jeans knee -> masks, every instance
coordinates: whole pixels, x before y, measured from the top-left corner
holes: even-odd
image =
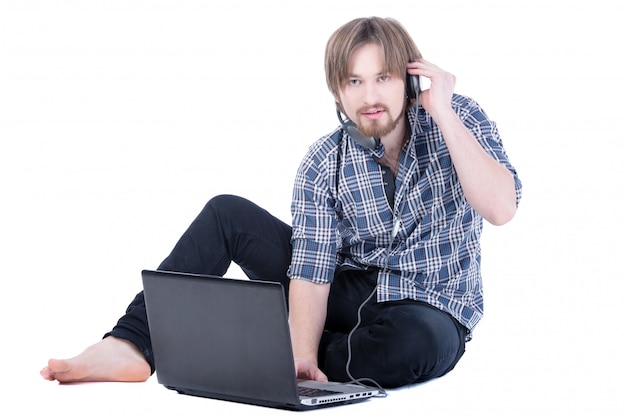
[[[221,194],[213,197],[207,202],[205,206],[205,210],[210,210],[216,212],[228,212],[235,206],[239,205],[244,199],[238,196],[227,194]]]
[[[392,387],[421,382],[442,376],[451,370],[463,354],[465,343],[454,319],[448,315],[431,307],[422,307],[414,308],[410,306],[395,308],[393,314],[386,316],[370,327],[369,332],[374,340],[382,344],[384,352],[384,369],[388,370],[386,385]]]

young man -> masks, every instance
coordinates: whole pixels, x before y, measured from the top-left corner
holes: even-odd
[[[302,161],[295,180],[292,204],[293,223],[290,227],[247,200],[233,196],[218,196],[209,202],[158,269],[223,276],[232,260],[252,279],[282,281],[288,294],[294,360],[299,377],[326,380],[372,379],[385,387],[397,387],[440,377],[454,368],[483,312],[480,264],[480,239],[483,219],[498,226],[513,218],[521,195],[521,184],[505,153],[496,127],[473,100],[453,93],[456,77],[423,59],[406,30],[393,19],[367,18],[350,21],[332,35],[327,45],[325,61],[328,86],[335,99],[341,126],[312,145]],[[41,373],[45,379],[62,381],[143,381],[155,371],[142,292],[138,294],[111,333],[76,357],[68,360],[51,360]],[[413,100],[411,75],[430,80],[430,87]]]

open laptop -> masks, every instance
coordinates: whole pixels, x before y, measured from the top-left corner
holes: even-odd
[[[288,317],[284,292],[281,283],[245,280],[159,271],[143,270],[142,275],[147,313],[158,382],[180,393],[265,406],[299,410],[363,400],[379,394],[379,390],[355,384],[296,380],[288,323]]]

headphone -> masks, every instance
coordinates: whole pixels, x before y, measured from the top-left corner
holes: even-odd
[[[338,105],[337,110],[337,116],[344,132],[359,144],[366,148],[373,149],[380,145],[380,138],[372,137],[367,137],[360,133],[355,123],[348,118],[343,119]],[[368,381],[376,385],[381,391],[383,397],[387,395],[376,381],[368,378],[356,379],[352,376],[349,369],[352,357],[352,347],[351,340],[354,333],[361,322],[361,312],[366,303],[377,293],[377,287],[376,285],[367,298],[359,307],[357,311],[357,323],[348,334],[347,341],[348,357],[345,368],[347,376],[354,382],[359,384],[363,381]],[[420,86],[419,77],[406,73],[406,79],[405,90],[407,101],[411,104],[418,98],[420,91]],[[389,255],[401,225],[401,219],[397,218],[394,210],[394,220],[389,242],[386,252]],[[337,155],[337,167],[335,183],[338,192],[341,152],[339,149]],[[397,213],[401,213],[403,208],[406,203],[405,199]],[[386,256],[384,270],[388,269],[388,258]],[[406,159],[409,154],[405,154],[405,164]],[[342,135],[339,139],[341,142]]]
[[[347,339],[348,358],[346,362],[345,370],[348,377],[355,383],[360,384],[364,381],[370,382],[377,386],[382,391],[381,396],[385,397],[387,394],[374,379],[367,378],[355,379],[350,372],[350,365],[352,358],[352,337],[361,322],[361,312],[363,308],[367,303],[377,292],[377,286],[375,286],[368,297],[362,302],[357,311],[357,322],[348,334]],[[351,138],[364,147],[373,149],[380,145],[380,138],[371,137],[367,137],[361,134],[354,123],[349,118],[343,119],[338,107],[337,115],[343,129]],[[407,73],[406,78],[406,96],[409,103],[417,99],[420,91],[419,77],[411,75]],[[389,255],[391,251],[396,237],[400,229],[401,223],[401,219],[396,217],[394,210],[394,220],[389,242],[386,250],[387,256],[385,260],[384,270],[388,270]],[[336,176],[336,185],[339,181],[339,165],[340,151],[337,155],[338,161],[338,168]],[[401,213],[406,203],[406,198],[401,204],[400,208],[397,213]],[[409,154],[405,154],[405,164],[406,159]]]
[[[337,111],[337,115],[340,123],[349,136],[359,144],[366,148],[373,149],[377,147],[380,143],[380,138],[363,136],[358,129],[355,123],[348,118],[344,119],[342,117],[341,112],[338,107]],[[407,72],[406,75],[405,93],[408,101],[411,102],[417,99],[420,91],[420,85],[419,76],[411,75]]]

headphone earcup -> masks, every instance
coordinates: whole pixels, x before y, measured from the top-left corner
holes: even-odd
[[[419,76],[411,75],[407,72],[406,79],[406,93],[409,100],[416,100],[419,94],[420,88]]]

